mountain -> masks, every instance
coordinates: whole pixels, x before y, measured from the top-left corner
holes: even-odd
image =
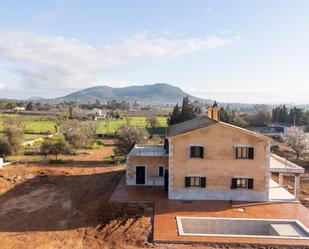
[[[178,87],[173,86],[165,83],[155,83],[157,84],[138,86],[132,86],[119,88],[115,88],[107,86],[98,86],[85,89],[75,92],[63,97],[57,99],[59,100],[68,101],[74,101],[83,103],[92,102],[98,99],[104,101],[114,99],[118,101],[122,101],[122,100],[131,102],[136,101],[145,104],[154,104],[161,105],[170,104],[181,103],[184,96],[189,96],[192,101],[198,100],[202,102],[209,103],[213,103],[212,100],[198,98],[188,94]]]

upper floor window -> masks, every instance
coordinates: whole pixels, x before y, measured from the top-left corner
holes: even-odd
[[[246,189],[253,189],[254,183],[254,182],[253,178],[232,178],[231,189],[245,188]]]
[[[158,169],[158,175],[159,177],[163,177],[164,175],[164,167],[163,166],[159,166]]]
[[[190,158],[204,158],[204,147],[202,146],[190,146]]]
[[[206,188],[206,177],[185,177],[185,187],[197,187]]]
[[[254,158],[254,148],[252,147],[236,147],[236,159],[249,159],[253,160]]]

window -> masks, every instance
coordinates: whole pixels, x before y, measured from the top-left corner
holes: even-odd
[[[252,147],[237,147],[236,150],[236,159],[249,159],[253,160],[254,158],[254,148]]]
[[[159,177],[163,177],[164,175],[164,167],[162,166],[161,165],[158,169],[158,173]]]
[[[185,177],[185,186],[186,188],[193,187],[197,187],[206,188],[206,177]]]
[[[254,183],[253,178],[232,178],[231,190],[232,189],[236,189],[240,188],[249,189],[253,189]]]
[[[203,159],[204,157],[204,147],[202,146],[190,146],[190,158],[199,158]]]

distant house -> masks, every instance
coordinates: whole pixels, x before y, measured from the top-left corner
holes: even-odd
[[[21,112],[25,111],[25,107],[15,107],[14,110],[16,112]]]
[[[293,125],[284,123],[276,123],[271,126],[260,126],[248,127],[247,129],[253,132],[255,132],[267,135],[277,135],[280,133],[284,133],[282,134],[288,133],[290,129]],[[304,131],[305,131],[306,127],[307,126],[296,126]]]
[[[106,118],[106,114],[101,111],[103,110],[96,108],[94,108],[92,109],[87,112],[87,116],[90,117],[91,117],[95,120],[105,119]]]
[[[102,110],[97,108],[94,108],[90,110],[87,112],[87,115],[101,116],[102,114]]]
[[[3,158],[0,157],[0,168],[2,168],[4,164],[4,162]]]

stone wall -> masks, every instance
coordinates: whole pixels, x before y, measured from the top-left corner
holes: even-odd
[[[187,133],[169,138],[170,146],[169,171],[169,199],[204,199],[221,200],[266,201],[268,200],[269,171],[270,149],[269,141],[254,134],[222,123],[219,123],[214,125]],[[231,189],[231,179],[235,177],[254,178],[254,190],[242,189]],[[255,150],[255,155],[254,160],[235,159],[235,146],[252,146]],[[185,188],[184,181],[185,176],[203,176],[207,178],[206,188]],[[190,159],[189,149],[190,145],[204,145],[204,159]]]

